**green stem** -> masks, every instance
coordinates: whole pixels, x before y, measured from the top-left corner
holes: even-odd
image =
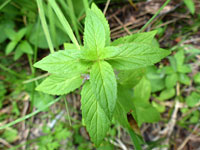
[[[148,26],[158,15],[164,8],[171,0],[166,0],[166,1],[162,6],[153,16],[144,26],[140,29],[138,33],[143,32]]]
[[[21,78],[21,76],[19,74],[12,70],[8,68],[1,64],[0,65],[0,69],[1,69],[11,74],[16,76],[17,77]]]
[[[0,7],[0,10],[4,8],[7,4],[11,2],[11,0],[9,0],[5,1]]]
[[[7,124],[0,127],[0,131],[1,130],[14,125],[31,117],[35,115],[49,107],[60,100],[62,97],[60,97],[51,102],[46,105],[45,105],[41,108],[40,108],[33,112],[25,116],[18,119]]]
[[[54,50],[52,42],[48,28],[45,17],[44,12],[43,5],[41,0],[36,0],[37,2],[37,3],[39,10],[39,14],[41,21],[42,25],[45,35],[45,36],[47,40],[48,45],[51,53],[54,53]]]

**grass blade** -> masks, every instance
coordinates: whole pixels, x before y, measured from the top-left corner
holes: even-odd
[[[68,22],[63,14],[55,1],[56,0],[49,0],[49,2],[51,6],[55,12],[58,18],[66,31],[70,38],[72,42],[76,45],[79,50],[80,48],[80,47],[75,36],[74,35],[74,34]]]
[[[75,14],[73,5],[72,0],[67,0],[67,3],[69,7],[70,11],[69,10],[69,15],[71,19],[72,23],[73,24],[76,36],[79,42],[80,43],[81,43],[81,39],[79,33],[77,21]]]
[[[161,8],[160,6],[160,8],[153,16],[144,26],[140,29],[138,33],[143,32],[148,26],[159,14],[164,8],[171,0],[166,0],[166,1],[162,6]]]
[[[45,105],[41,108],[40,108],[33,112],[29,114],[14,121],[0,127],[0,131],[1,130],[14,125],[31,117],[44,110],[52,105],[60,100],[62,97],[58,97],[58,98],[51,102],[46,105]]]
[[[88,8],[89,10],[89,5],[88,0],[83,0],[84,7],[85,9],[85,11],[86,13]]]
[[[37,3],[39,10],[39,14],[41,21],[44,32],[46,37],[49,48],[51,53],[55,52],[54,51],[54,50],[50,34],[48,28],[45,17],[44,12],[43,5],[41,0],[36,0],[37,2]]]
[[[5,1],[1,6],[0,4],[0,10],[4,8],[10,1],[11,3],[11,0],[9,0]]]

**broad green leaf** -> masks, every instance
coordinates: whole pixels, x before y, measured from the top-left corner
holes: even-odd
[[[49,94],[56,95],[62,95],[67,94],[71,92],[80,87],[83,81],[83,78],[81,78],[81,75],[74,75],[69,76],[61,75],[51,75],[45,79],[39,86],[37,86],[36,90]]]
[[[192,92],[192,94],[187,97],[186,100],[186,104],[191,107],[193,107],[198,103],[200,102],[200,94],[196,92]]]
[[[4,30],[5,33],[10,40],[14,40],[17,34],[14,30],[15,29],[9,28],[5,28],[7,29],[1,29]]]
[[[169,56],[168,58],[170,62],[171,66],[172,67],[174,72],[177,72],[177,62],[175,58],[176,57]]]
[[[179,50],[174,56],[174,57],[176,61],[177,70],[179,71],[179,70],[182,66],[184,62],[184,51],[183,50]]]
[[[190,85],[191,83],[191,81],[189,77],[185,74],[181,74],[183,73],[179,74],[178,79],[179,82],[186,85]]]
[[[103,24],[102,25],[101,21],[93,11],[89,10],[88,10],[85,22],[84,37],[84,45],[87,50],[91,53],[94,53],[94,56],[95,54],[97,58],[99,55],[99,51],[104,48],[105,44],[105,30]]]
[[[169,75],[175,73],[173,67],[171,66],[167,66],[163,68],[164,72]]]
[[[140,100],[141,102],[142,100],[141,105],[144,104],[144,105],[149,104],[149,100],[151,95],[151,85],[149,81],[144,77],[143,77],[141,81],[140,79],[140,82],[135,86],[134,91],[134,103],[140,103]]]
[[[135,42],[142,43],[151,44],[153,39],[157,32],[158,31],[152,31],[150,32],[138,33],[130,35],[123,37],[117,39],[111,43],[111,46],[115,46],[122,45],[122,44]]]
[[[158,62],[165,57],[170,54],[170,52],[166,50],[160,48],[154,47],[151,45],[140,43],[133,42],[133,43],[126,44],[119,46],[120,51],[118,55],[108,59],[108,60],[114,68],[121,70],[125,70],[141,68],[147,66],[152,65]]]
[[[92,141],[96,144],[96,146],[100,145],[100,144],[106,135],[106,134],[109,129],[111,122],[106,113],[99,103],[100,101],[96,99],[92,89],[93,88],[89,82],[83,86],[83,88],[81,94],[81,99],[82,107],[81,105],[82,113],[86,125],[87,131],[88,131]]]
[[[134,91],[134,98],[133,100],[136,111],[137,112],[133,115],[137,115],[135,116],[134,116],[137,120],[138,125],[141,126],[142,124],[143,123],[148,122],[150,123],[159,121],[160,117],[160,116],[157,110],[151,105],[149,101],[151,93],[151,85],[149,81],[146,79],[144,78],[135,86]]]
[[[200,84],[200,73],[198,73],[194,75],[194,81],[196,84]]]
[[[118,100],[117,101],[114,114],[114,119],[121,125],[126,128],[130,126],[129,125],[127,118],[127,114],[126,111],[125,111],[123,106],[120,104]]]
[[[21,41],[19,45],[17,47],[15,51],[14,58],[14,60],[16,60],[20,58],[23,54],[23,53],[32,54],[33,54],[33,51],[31,45],[25,40],[23,41]]]
[[[170,89],[171,88],[173,88],[176,84],[178,80],[178,75],[176,73],[172,73],[174,74],[168,75],[165,79],[165,83],[166,87]]]
[[[178,68],[178,72],[183,73],[190,73],[192,71],[191,67],[187,64],[185,65],[183,65]]]
[[[14,59],[15,61],[19,59],[23,54],[22,49],[21,51],[20,44],[16,49],[14,55]]]
[[[14,41],[11,41],[6,47],[5,54],[6,52],[6,55],[10,54],[14,49],[16,46],[18,42]]]
[[[91,85],[96,97],[99,102],[101,106],[109,117],[111,119],[115,107],[117,95],[117,85],[115,76],[114,72],[112,68],[107,62],[103,61],[97,61],[92,67],[90,74],[90,79]]]
[[[21,41],[20,45],[19,45],[22,52],[29,54],[33,54],[33,51],[31,45],[27,42],[29,41],[24,40],[22,41]]]
[[[193,14],[195,13],[195,5],[193,1],[194,0],[183,0],[185,4],[188,8],[192,15]]]
[[[54,97],[48,94],[46,94],[39,92],[35,92],[34,97],[35,98],[32,97],[33,102],[32,100],[32,102],[35,108],[36,107],[38,109],[39,109],[51,102],[54,101]]]
[[[140,69],[128,70],[124,70],[119,72],[118,77],[118,83],[119,83],[124,86],[127,87],[131,88],[135,86],[142,78],[145,72],[145,69],[143,68],[138,68]]]
[[[18,42],[23,38],[27,31],[27,28],[23,28],[19,30],[16,35],[14,39],[14,41]]]
[[[167,100],[174,97],[176,93],[174,88],[170,88],[172,89],[167,89],[162,91],[159,96],[158,99],[162,101]]]
[[[89,64],[85,62],[80,61],[80,51],[76,50],[61,50],[52,54],[49,55],[44,58],[35,64],[34,63],[34,67],[36,67],[49,72],[49,73],[58,74],[65,74],[82,73],[88,70]]]
[[[118,93],[116,105],[115,110],[114,117],[116,121],[120,123],[123,127],[128,128],[130,127],[127,119],[127,113],[131,112],[131,111],[135,110],[135,108],[133,102],[133,90],[120,85],[118,85],[118,91],[119,91]]]
[[[154,66],[149,66],[151,67],[147,67],[147,79],[150,81],[151,85],[151,91],[154,92],[160,91],[165,88],[164,78],[164,74],[162,73],[158,73],[158,71],[156,67]]]
[[[101,10],[97,7],[95,3],[92,3],[91,9],[97,16],[101,21],[102,25],[103,24],[105,32],[105,46],[109,46],[110,44],[110,30],[108,22],[105,17]]]

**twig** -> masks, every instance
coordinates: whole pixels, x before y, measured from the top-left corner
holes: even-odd
[[[194,42],[199,42],[200,40],[200,38],[192,38],[194,39],[190,39],[183,42],[182,44],[186,44]]]
[[[44,78],[50,75],[50,73],[45,73],[47,74],[44,74],[35,78],[34,78],[27,80],[23,81],[23,84],[26,84],[31,82],[36,81],[40,79]]]
[[[10,144],[5,140],[1,138],[0,139],[0,143],[1,143],[9,148],[10,148],[13,146]]]
[[[107,0],[107,2],[103,12],[105,16],[107,10],[110,3],[110,0]]]
[[[120,20],[114,15],[114,19],[121,25],[128,34],[132,34],[131,33]]]
[[[196,132],[196,131],[198,128],[200,124],[197,124],[194,128],[194,130],[190,133],[189,137],[188,135],[186,139],[185,137],[185,139],[182,143],[178,148],[177,150],[182,150],[187,143],[191,138],[194,132]]]
[[[109,140],[111,144],[115,145],[117,147],[121,148],[123,150],[128,150],[126,146],[120,141],[122,140],[116,139],[117,142],[116,142],[111,139]]]

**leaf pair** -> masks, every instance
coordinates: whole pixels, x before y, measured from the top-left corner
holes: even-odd
[[[67,94],[72,91],[81,86],[84,80],[84,75],[90,76],[89,81],[84,84],[81,94],[82,110],[82,115],[91,138],[94,143],[98,146],[105,136],[110,126],[115,108],[117,97],[117,83],[113,67],[114,68],[120,70],[127,70],[139,68],[150,65],[151,65],[159,61],[170,53],[168,51],[155,47],[150,44],[156,32],[142,33],[121,38],[111,43],[110,42],[110,29],[107,21],[100,9],[93,3],[91,9],[88,10],[85,22],[84,39],[84,46],[79,50],[69,44],[65,45],[66,50],[53,53],[39,61],[34,66],[43,70],[47,71],[52,74],[38,86],[37,90],[50,94],[59,95]]]

